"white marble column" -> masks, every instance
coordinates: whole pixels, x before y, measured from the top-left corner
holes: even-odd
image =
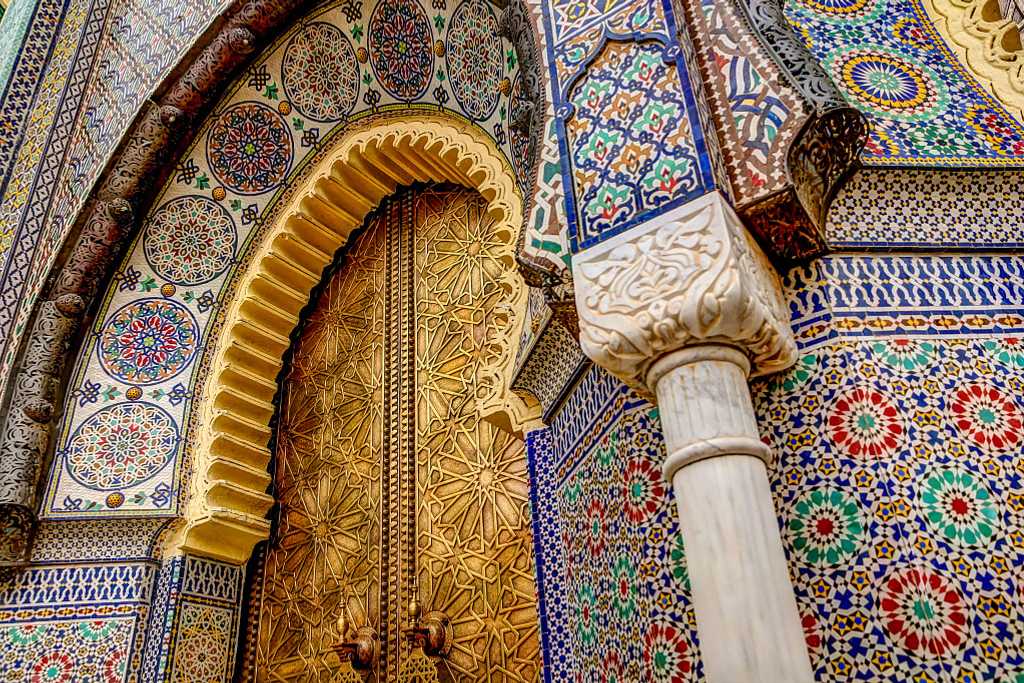
[[[750,681],[809,683],[813,678],[780,535],[766,470],[769,449],[760,441],[747,383],[749,363],[745,354],[737,348],[719,345],[699,345],[670,353],[655,362],[648,374],[649,386],[656,392],[668,454],[663,473],[673,485],[679,509],[705,676],[710,683],[734,683]]]
[[[811,683],[813,678],[765,468],[770,450],[760,441],[747,381],[748,374],[765,374],[786,368],[796,359],[795,345],[777,274],[725,200],[714,192],[572,257],[581,346],[591,359],[658,402],[668,453],[664,472],[673,484],[679,508],[704,669],[708,683]]]

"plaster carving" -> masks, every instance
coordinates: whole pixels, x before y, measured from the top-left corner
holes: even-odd
[[[362,223],[364,215],[399,186],[426,181],[452,182],[476,189],[486,198],[504,239],[513,244],[522,221],[522,202],[510,167],[487,136],[472,125],[443,116],[425,114],[371,122],[366,128],[352,130],[301,185],[297,185],[248,268],[236,276],[218,337],[207,344],[212,367],[194,410],[200,416],[196,433],[189,438],[193,474],[183,525],[169,543],[170,547],[235,563],[247,561],[255,543],[268,537],[270,527],[265,515],[274,499],[268,494],[271,426],[278,376],[302,309],[333,255]],[[510,253],[503,287],[507,291],[506,308],[497,314],[505,332],[490,354],[494,361],[478,377],[477,410],[485,418],[513,432],[521,433],[525,425],[539,416],[540,406],[526,401],[510,389],[515,354],[526,303],[526,291]]]
[[[1024,52],[1021,42],[1020,28],[1012,19],[1002,18],[997,0],[926,0],[924,4],[942,34],[960,53],[966,65],[979,82],[989,85],[996,97],[1018,119],[1024,121]]]
[[[650,364],[664,354],[691,345],[710,342],[738,346],[752,358],[752,374],[766,374],[783,369],[795,360],[796,349],[778,275],[720,193],[712,193],[572,257],[582,349],[590,358],[649,396],[644,380]]]

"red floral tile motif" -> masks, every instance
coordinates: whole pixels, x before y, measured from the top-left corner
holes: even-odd
[[[974,382],[955,391],[950,406],[954,424],[962,435],[980,447],[996,451],[1004,451],[1021,445],[1022,412],[1012,399],[995,386]]]
[[[601,683],[625,683],[625,678],[624,667],[619,654],[616,650],[610,650],[605,656],[601,673]]]
[[[857,388],[844,392],[835,402],[827,418],[827,432],[834,446],[841,452],[852,457],[866,459],[893,455],[900,447],[905,431],[898,409],[887,397],[874,389]]]
[[[67,653],[49,652],[38,659],[31,668],[31,683],[69,682],[73,680],[74,661]]]
[[[657,512],[665,496],[665,488],[660,470],[647,458],[632,458],[626,465],[624,474],[625,486],[625,511],[628,518],[634,523],[642,523]]]
[[[880,616],[887,632],[899,645],[912,652],[923,653],[927,652],[937,656],[956,650],[963,644],[967,636],[967,615],[963,598],[951,583],[933,572],[914,569],[904,569],[893,574],[887,579],[880,592]]]
[[[645,665],[645,680],[658,683],[686,683],[691,666],[684,633],[670,624],[652,624],[645,635],[643,653]]]

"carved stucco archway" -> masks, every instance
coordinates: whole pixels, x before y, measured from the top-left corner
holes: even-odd
[[[1024,121],[1024,50],[1021,44],[1021,31],[1014,22],[1001,16],[997,0],[925,0],[923,4],[939,31],[970,74],[981,84],[987,87],[999,102],[1018,120]]]
[[[168,551],[193,553],[236,563],[246,562],[255,544],[268,537],[271,522],[265,517],[274,500],[268,492],[271,426],[279,375],[300,315],[325,268],[378,202],[401,186],[416,182],[451,182],[477,190],[488,202],[491,216],[508,238],[508,299],[501,346],[494,355],[497,360],[480,379],[477,406],[483,416],[517,433],[540,409],[509,390],[517,336],[522,326],[527,291],[514,263],[514,243],[522,222],[522,202],[511,167],[488,136],[471,124],[443,114],[416,114],[378,121],[346,133],[291,196],[243,269],[236,274],[218,331],[209,339],[206,351],[210,369],[198,390],[192,421],[196,426],[185,451],[191,454],[186,507],[176,532],[168,540]]]

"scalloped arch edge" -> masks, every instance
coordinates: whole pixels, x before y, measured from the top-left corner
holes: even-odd
[[[372,209],[401,186],[417,182],[451,182],[475,189],[489,202],[489,214],[508,235],[512,248],[522,224],[522,199],[515,184],[514,173],[488,136],[473,125],[444,115],[419,113],[381,121],[349,131],[295,192],[247,266],[236,275],[235,295],[224,308],[223,326],[210,342],[211,364],[193,411],[198,426],[188,445],[194,456],[183,519],[166,546],[174,552],[183,551],[234,563],[247,562],[255,544],[269,537],[270,523],[266,516],[272,506],[269,444],[278,376],[301,312],[323,272]],[[508,315],[495,362],[481,372],[477,407],[483,418],[521,437],[525,425],[539,419],[540,407],[511,391],[515,347],[525,315],[526,287],[510,257]]]

